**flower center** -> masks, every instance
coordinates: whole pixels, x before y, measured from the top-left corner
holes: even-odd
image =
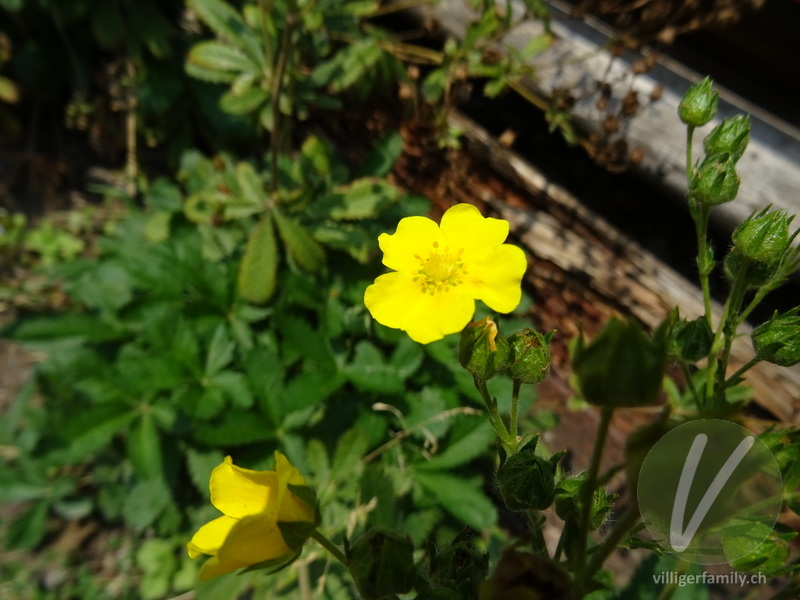
[[[420,267],[412,281],[420,283],[423,292],[432,295],[441,290],[455,287],[463,282],[463,276],[467,273],[462,260],[463,248],[453,252],[449,246],[441,250],[438,242],[433,242],[432,247],[425,258],[415,253],[415,257],[420,263]]]

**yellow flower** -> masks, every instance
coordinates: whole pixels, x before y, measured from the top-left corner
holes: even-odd
[[[194,558],[204,553],[212,557],[201,567],[200,580],[205,580],[265,561],[284,558],[288,560],[299,550],[288,546],[277,523],[301,522],[310,523],[309,530],[313,529],[315,510],[290,491],[288,485],[305,486],[305,480],[282,453],[276,452],[276,471],[255,471],[234,466],[230,455],[212,471],[210,482],[211,503],[224,515],[201,527],[187,545],[190,557]]]
[[[527,265],[522,249],[504,243],[509,231],[508,221],[483,217],[473,205],[459,203],[444,214],[440,226],[426,217],[409,217],[401,220],[394,235],[382,234],[378,240],[383,254],[383,264],[395,271],[380,276],[366,289],[364,301],[372,316],[383,325],[406,331],[411,338],[420,343],[427,343],[440,339],[447,334],[460,331],[472,318],[475,308],[474,299],[481,300],[496,312],[509,313],[517,307],[521,298],[521,280]]]

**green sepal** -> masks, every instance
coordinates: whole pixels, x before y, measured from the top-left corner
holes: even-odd
[[[271,575],[280,572],[294,563],[300,556],[302,552],[302,548],[293,553],[287,556],[285,555],[277,558],[271,559],[250,565],[236,573],[239,575],[250,572],[260,570],[265,570],[265,575]]]
[[[303,521],[298,521],[284,522],[278,521],[277,525],[286,544],[290,549],[299,551],[311,535],[317,529],[317,524],[313,522]]]

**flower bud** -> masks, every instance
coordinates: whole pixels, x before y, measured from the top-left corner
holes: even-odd
[[[681,100],[678,109],[679,116],[684,123],[691,126],[698,127],[705,125],[715,116],[718,102],[718,92],[712,91],[712,80],[707,77],[698,84],[691,86]]]
[[[408,536],[402,536],[396,533],[376,528],[368,531],[354,542],[347,550],[348,567],[364,600],[378,600],[409,592],[413,586],[416,574],[413,556],[413,544]]]
[[[544,336],[531,329],[525,329],[514,334],[508,338],[510,349],[510,359],[503,373],[511,379],[525,383],[536,384],[544,380],[549,372],[551,355],[550,350],[550,343],[555,329]]]
[[[678,360],[687,363],[693,363],[708,355],[712,345],[714,335],[705,317],[699,317],[692,321],[682,319],[675,322],[670,333],[669,354]]]
[[[498,471],[498,481],[500,492],[508,509],[513,510],[544,510],[551,505],[555,497],[555,480],[557,464],[564,455],[563,451],[548,459],[536,455],[535,448],[538,440],[538,436],[517,453],[508,457]]]
[[[798,307],[780,315],[776,312],[770,320],[756,327],[751,334],[752,343],[757,356],[761,359],[780,366],[789,367],[800,363],[800,316],[798,316]]]
[[[578,475],[564,478],[560,481],[556,490],[555,505],[556,514],[566,522],[574,522],[581,518],[582,510],[582,489],[586,476],[585,471]],[[611,509],[615,494],[607,495],[602,487],[598,487],[593,493],[590,511],[590,528],[594,530],[600,527],[605,521],[607,516]]]
[[[479,600],[571,600],[571,581],[569,576],[559,564],[546,557],[521,551],[512,546],[504,550],[493,574],[480,588]]]
[[[731,157],[734,162],[738,161],[745,149],[749,141],[750,125],[750,116],[738,115],[730,119],[724,119],[721,124],[717,125],[708,136],[704,139],[704,148],[707,156],[724,154]]]
[[[474,598],[479,585],[484,581],[488,572],[489,555],[478,549],[473,542],[474,534],[470,529],[464,529],[448,544],[441,547],[431,546],[427,579],[420,578],[416,586],[419,592],[416,600],[460,600],[466,598]]]
[[[479,321],[468,324],[462,332],[459,344],[459,362],[463,367],[477,378],[485,380],[490,379],[506,366],[510,352],[509,343],[499,333],[496,323],[488,317]]]
[[[642,406],[653,402],[661,387],[666,353],[665,328],[660,328],[651,340],[637,324],[612,318],[601,332],[587,345],[581,335],[572,344],[572,366],[578,380],[583,397],[592,404],[605,407]]]
[[[749,286],[755,287],[764,285],[780,271],[781,266],[791,251],[791,244],[797,233],[790,234],[789,226],[794,216],[788,216],[785,210],[768,212],[769,206],[757,214],[753,214],[737,227],[732,236],[733,246],[725,261],[725,272],[729,279],[734,280],[741,276]]]
[[[708,205],[716,205],[725,203],[734,199],[738,192],[740,181],[735,169],[735,161],[727,154],[708,156],[694,172],[690,182],[690,195],[699,202]]]

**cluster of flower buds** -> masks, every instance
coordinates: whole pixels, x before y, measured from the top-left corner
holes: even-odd
[[[723,119],[704,140],[705,159],[691,172],[690,185],[690,196],[699,203],[712,206],[732,201],[737,196],[740,180],[736,171],[736,164],[748,144],[750,131],[750,120],[748,116],[738,115],[728,119]],[[712,82],[708,77],[698,84],[690,87],[679,104],[678,112],[681,120],[692,128],[706,125],[716,116],[718,101],[718,93],[712,90]]]
[[[758,358],[780,366],[789,367],[800,363],[800,318],[797,307],[780,315],[776,312],[770,320],[756,327],[752,332],[751,337],[754,349]]]
[[[551,358],[550,345],[554,330],[544,335],[531,329],[525,329],[505,338],[500,335],[497,325],[492,319],[487,317],[479,321],[468,324],[462,332],[459,344],[459,363],[474,376],[485,381],[500,373],[515,381],[533,384],[542,382],[549,372]]]

